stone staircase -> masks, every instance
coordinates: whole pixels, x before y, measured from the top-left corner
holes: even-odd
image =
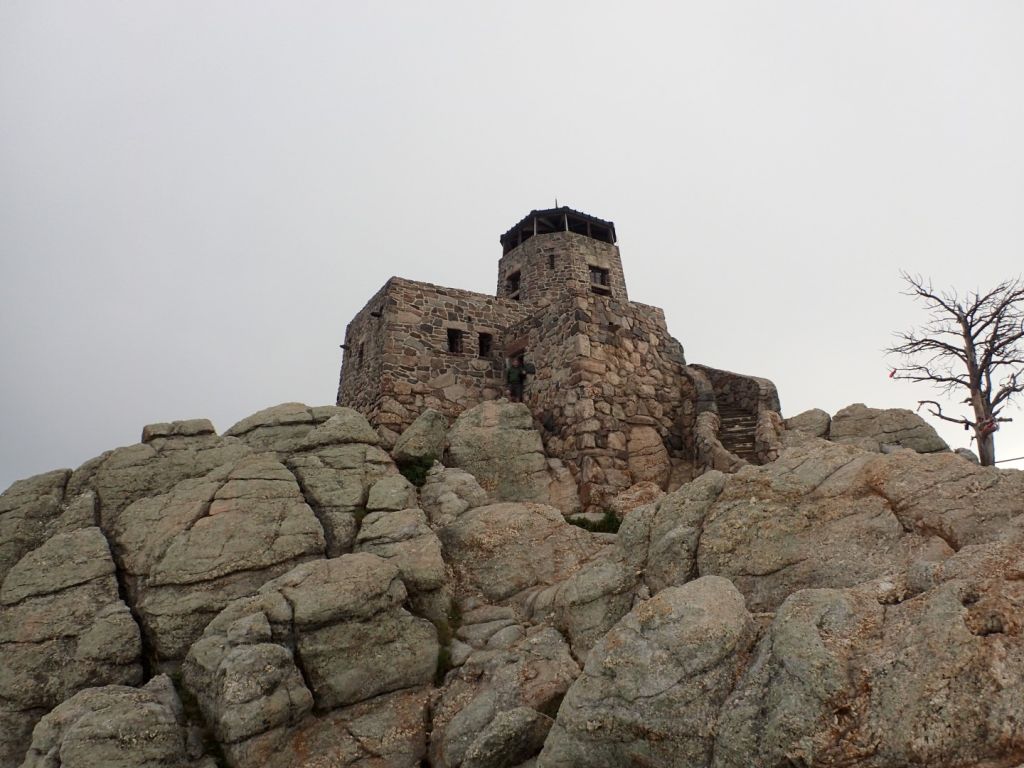
[[[718,411],[721,423],[718,437],[724,448],[739,457],[753,464],[758,463],[755,453],[755,435],[757,423],[757,415],[735,407],[718,405]]]

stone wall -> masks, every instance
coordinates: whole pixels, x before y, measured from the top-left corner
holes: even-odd
[[[426,408],[434,408],[452,419],[471,405],[501,396],[504,391],[504,350],[508,340],[507,329],[526,314],[520,303],[471,292],[393,277],[348,326],[338,401],[361,411],[392,440]],[[461,352],[449,350],[449,331],[461,333]],[[482,333],[490,337],[489,350],[481,356],[480,341]],[[363,363],[358,354],[363,348]]]
[[[343,358],[336,402],[356,409],[369,417],[380,409],[381,383],[384,374],[385,352],[390,340],[385,321],[379,315],[387,303],[387,297],[395,278],[391,279],[374,295],[350,322],[346,330]]]
[[[690,462],[693,455],[692,429],[696,413],[695,390],[686,370],[682,346],[668,334],[662,310],[654,307],[612,299],[578,291],[544,312],[521,322],[512,335],[524,338],[528,347],[527,360],[540,362],[537,375],[527,384],[526,401],[542,427],[548,454],[566,462],[576,473],[583,504],[591,508],[602,506],[616,493],[643,479],[667,488],[674,463]]]
[[[563,297],[568,293],[591,293],[595,290],[592,286],[589,266],[600,268],[608,271],[608,287],[598,286],[596,290],[620,301],[628,301],[628,296],[619,251],[615,245],[570,232],[534,236],[503,256],[499,263],[497,297],[510,298],[509,275],[519,272],[519,300],[539,306],[544,306]]]
[[[583,505],[592,510],[606,506],[613,495],[639,481],[650,481],[667,490],[705,466],[714,445],[726,452],[712,433],[719,420],[705,419],[703,443],[697,436],[697,415],[732,406],[752,414],[779,410],[777,393],[771,381],[701,366],[687,366],[682,346],[669,334],[662,309],[629,301],[618,247],[574,232],[553,232],[531,237],[501,257],[496,297],[392,277],[348,326],[338,401],[362,411],[387,439],[394,440],[426,407],[438,410],[451,420],[478,403],[504,396],[505,360],[520,353],[537,368],[526,384],[525,401],[543,435],[547,455],[563,460],[576,477]],[[480,350],[481,334],[489,339],[488,349]],[[508,281],[511,274],[519,275],[514,285]]]
[[[705,375],[711,383],[714,391],[716,403],[721,406],[738,408],[752,414],[757,414],[764,410],[780,412],[780,405],[776,387],[770,380],[713,368],[696,364],[694,367]]]

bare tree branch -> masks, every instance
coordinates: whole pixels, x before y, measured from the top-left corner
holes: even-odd
[[[943,413],[941,405],[938,402],[930,400],[922,400],[918,402],[918,411],[925,405],[930,405],[934,407],[928,409],[929,413],[938,418],[950,422],[967,426],[972,428],[975,424],[964,417],[956,418],[948,416]]]
[[[937,291],[928,279],[902,271],[901,276],[907,286],[903,293],[920,301],[928,318],[918,327],[895,333],[896,343],[885,351],[900,358],[900,362],[890,373],[891,378],[931,384],[949,395],[966,390],[964,401],[972,416],[953,417],[944,413],[940,404],[931,400],[919,400],[919,409],[928,405],[928,412],[937,418],[973,429],[983,465],[995,463],[993,435],[999,423],[1011,420],[999,415],[1004,407],[1024,392],[1024,279],[1019,277],[1002,281],[989,291],[975,290],[960,294],[955,290]]]

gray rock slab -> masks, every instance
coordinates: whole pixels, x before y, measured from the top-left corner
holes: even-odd
[[[707,765],[711,756],[719,708],[731,691],[737,674],[745,667],[745,656],[755,637],[754,625],[744,606],[743,596],[724,578],[706,577],[679,587],[668,588],[631,611],[592,649],[582,674],[569,689],[537,764],[541,768],[606,768],[631,765],[686,766]]]
[[[42,715],[76,692],[88,687],[113,683],[135,684],[142,680],[140,632],[127,607],[120,599],[113,563],[107,544],[98,528],[92,527],[57,535],[23,557],[9,572],[0,591],[0,732],[0,766],[16,765],[25,751],[32,726]]]
[[[163,768],[190,765],[181,704],[169,679],[160,675],[141,688],[113,685],[83,690],[65,701],[44,717],[34,731],[22,768]]]
[[[883,446],[898,446],[908,448],[920,453],[944,452],[949,450],[948,445],[920,415],[905,409],[870,409],[860,402],[839,410],[831,419],[830,438],[833,442],[854,444],[867,450],[881,451]]]
[[[436,462],[434,466],[428,473],[425,482],[420,491],[420,505],[425,511],[432,526],[441,527],[452,522],[466,510],[488,504],[488,495],[480,486],[475,477],[464,470],[444,467]]]
[[[533,428],[532,417],[526,406],[520,403],[485,402],[461,414],[447,434],[448,452],[445,464],[466,470],[476,478],[482,488],[495,500],[509,500],[541,502],[550,502],[549,486],[551,479],[540,433]]]
[[[567,523],[558,509],[540,504],[499,503],[466,511],[453,522],[439,531],[446,563],[452,567],[462,594],[481,594],[490,602],[500,602],[533,587],[551,585],[568,577],[604,549],[604,544],[582,529]]]
[[[525,708],[551,717],[580,670],[562,636],[553,628],[537,626],[528,628],[526,636],[509,648],[473,652],[461,666],[449,673],[432,709],[430,753],[431,765],[440,767],[461,765],[471,746],[486,731],[497,738],[488,738],[484,744],[492,745],[501,738],[498,734],[509,734],[517,729],[502,727],[501,722],[488,732],[488,726],[502,713],[519,708]]]
[[[323,557],[325,546],[322,527],[306,502],[290,470],[269,456],[251,456],[216,469],[203,478],[185,481],[167,493],[139,500],[123,511],[112,528],[112,539],[121,554],[131,595],[155,654],[169,663],[183,658],[208,621],[234,599],[257,592],[261,585],[306,560]]]
[[[448,425],[446,417],[438,411],[427,408],[403,432],[395,443],[391,453],[396,462],[402,463],[432,461],[441,458],[444,452],[445,442]]]

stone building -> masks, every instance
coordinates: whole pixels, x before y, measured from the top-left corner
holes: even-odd
[[[496,292],[494,296],[392,277],[347,326],[337,403],[359,409],[387,437],[394,438],[427,407],[453,417],[482,401],[505,396],[505,369],[516,356],[535,366],[537,372],[528,379],[525,398],[544,439],[548,455],[562,460],[575,474],[583,505],[595,509],[615,493],[645,479],[667,488],[708,466],[758,460],[755,433],[759,415],[780,409],[775,388],[768,380],[687,364],[681,344],[669,334],[662,309],[630,301],[613,223],[565,207],[532,211],[502,236]]]

